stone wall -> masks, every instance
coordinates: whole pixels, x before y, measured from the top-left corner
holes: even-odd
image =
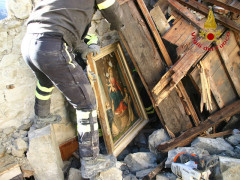
[[[17,127],[21,126],[21,122],[26,119],[33,118],[34,114],[33,106],[34,104],[34,96],[36,83],[36,79],[30,69],[25,63],[22,58],[20,48],[21,42],[26,30],[25,22],[37,2],[34,0],[8,0],[7,9],[8,7],[8,16],[5,20],[0,20],[0,129],[2,129],[13,126]],[[60,124],[54,126],[58,142],[60,143],[66,139],[74,135],[74,131],[69,120],[66,109],[66,103],[65,99],[59,91],[55,88],[53,92],[52,99],[51,112],[61,115],[63,119]],[[119,38],[117,32],[109,30],[110,24],[101,16],[101,12],[97,11],[93,18],[92,25],[90,32],[98,35],[101,42],[102,47],[107,45],[113,42]]]

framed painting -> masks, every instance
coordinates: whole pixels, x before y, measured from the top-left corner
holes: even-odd
[[[95,82],[91,81],[97,99],[98,111],[98,115],[100,122],[104,140],[108,153],[118,156],[123,149],[128,145],[139,132],[148,122],[148,118],[146,112],[139,94],[132,77],[124,55],[123,51],[119,42],[114,43],[101,49],[101,53],[93,57],[88,55],[88,62],[91,69],[96,77]]]

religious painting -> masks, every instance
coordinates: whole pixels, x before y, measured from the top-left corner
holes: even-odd
[[[96,77],[95,82],[92,82],[97,99],[98,109],[98,113],[101,126],[105,142],[108,152],[113,154],[117,156],[131,141],[138,133],[144,126],[148,121],[148,119],[144,107],[133,80],[129,69],[122,49],[119,43],[115,43],[101,49],[101,53],[94,57],[88,57],[88,61],[90,66]]]

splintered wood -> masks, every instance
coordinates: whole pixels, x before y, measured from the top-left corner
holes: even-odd
[[[202,62],[200,62],[200,74],[202,89],[201,103],[200,108],[201,112],[203,112],[203,107],[205,103],[205,106],[208,111],[212,111],[213,109],[212,104],[211,93],[209,77],[209,70],[205,68]]]

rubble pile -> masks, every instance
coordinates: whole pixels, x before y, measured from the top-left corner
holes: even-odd
[[[17,129],[13,126],[8,128],[2,129],[0,129],[0,143],[1,141],[0,148],[0,154],[2,154],[6,153],[13,156],[21,158],[25,156],[24,153],[27,151],[28,147],[29,138],[28,137],[28,132],[33,123],[34,122],[30,119],[26,119],[21,122],[21,126],[18,128]]]

